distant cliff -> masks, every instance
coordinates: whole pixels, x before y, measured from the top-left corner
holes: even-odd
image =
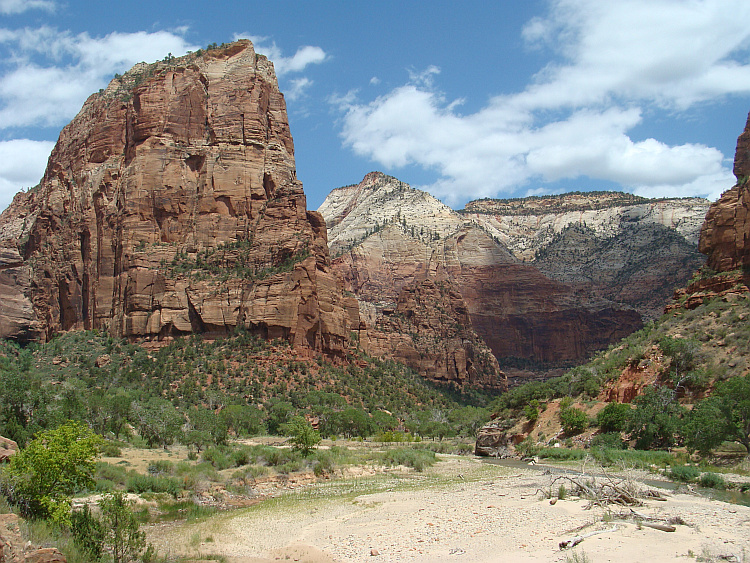
[[[402,293],[425,280],[447,280],[465,304],[471,329],[487,344],[502,366],[571,365],[640,327],[643,319],[660,315],[675,286],[683,284],[703,262],[696,248],[698,233],[709,203],[700,199],[649,200],[627,194],[604,192],[512,200],[484,200],[470,203],[463,212],[455,212],[430,195],[384,174],[371,172],[361,183],[333,190],[319,210],[326,220],[334,267],[343,275],[347,288],[360,298],[363,322],[370,328],[388,324],[398,335],[409,331],[388,320],[404,299]],[[377,345],[382,348],[388,332],[382,329]],[[394,355],[411,355],[402,347]]]
[[[459,243],[464,221],[451,210],[427,193],[415,190],[394,178],[378,173],[370,173],[357,185],[332,191],[319,209],[329,227],[329,239],[335,268],[344,279],[346,288],[359,298],[361,312],[360,343],[367,352],[380,356],[385,355],[404,362],[431,379],[501,389],[506,386],[505,377],[492,353],[475,329],[470,305],[450,269],[459,263],[457,253],[462,254],[457,245],[474,254],[493,251],[496,245],[482,232],[472,229],[462,234],[471,236],[465,245]],[[482,240],[473,240],[477,233]],[[446,253],[453,257],[445,260]]]
[[[302,185],[296,178],[293,147],[283,95],[279,91],[272,63],[255,52],[250,41],[240,41],[221,48],[149,65],[141,63],[99,93],[91,96],[71,123],[63,129],[40,184],[30,192],[19,194],[0,218],[0,337],[48,339],[57,332],[73,329],[103,329],[118,337],[158,339],[194,332],[222,335],[241,326],[269,338],[285,338],[297,347],[343,355],[352,329],[358,326],[355,300],[344,298],[338,279],[330,269],[325,223],[319,213],[308,211]]]
[[[481,225],[517,257],[534,266],[551,278],[602,298],[634,308],[645,318],[653,319],[661,314],[675,287],[682,285],[704,261],[697,248],[699,232],[710,203],[706,200],[697,198],[681,198],[652,200],[618,192],[590,192],[510,200],[482,200],[469,203],[462,214]]]

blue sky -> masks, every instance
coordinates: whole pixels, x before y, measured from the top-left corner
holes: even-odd
[[[206,2],[174,1],[85,2],[74,0],[0,0],[0,208],[6,207],[15,192],[37,184],[60,129],[78,112],[86,97],[137,62],[155,60],[242,37],[252,38],[258,51],[273,59],[285,97],[295,144],[298,176],[304,184],[310,209],[317,208],[332,188],[359,182],[368,171],[381,170],[437,196],[455,208],[479,197],[512,197],[577,190],[620,189],[648,196],[717,196],[734,183],[731,171],[736,141],[750,109],[750,7],[749,0],[546,0],[481,2],[431,1]]]

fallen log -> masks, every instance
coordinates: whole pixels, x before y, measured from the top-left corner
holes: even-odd
[[[652,522],[640,522],[641,526],[647,527],[666,532],[675,532],[676,528],[671,525],[663,524]]]
[[[586,534],[575,536],[569,539],[559,542],[559,549],[561,550],[573,547],[579,544],[586,538],[599,534],[610,532],[617,530],[617,526],[612,527],[614,528],[609,529],[599,530],[590,532]]]

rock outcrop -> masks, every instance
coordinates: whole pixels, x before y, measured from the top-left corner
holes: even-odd
[[[684,284],[704,260],[697,248],[699,232],[710,203],[700,198],[649,199],[618,192],[573,193],[558,195],[505,200],[479,200],[468,203],[463,214],[481,225],[498,240],[504,243],[516,257],[536,267],[548,277],[589,294],[634,308],[646,319],[659,318],[675,287]]]
[[[265,336],[288,339],[295,347],[343,355],[356,317],[356,302],[343,298],[340,283],[330,267],[325,224],[319,213],[307,210],[304,192],[295,172],[294,151],[283,95],[279,92],[272,64],[245,40],[206,52],[136,67],[87,100],[78,116],[63,129],[39,187],[18,196],[0,218],[0,324],[4,337],[46,339],[60,331],[75,329],[105,329],[116,336],[157,339],[194,332],[223,334],[241,326]]]
[[[10,439],[0,436],[0,463],[4,462],[8,462],[12,456],[18,452],[18,446],[16,442]]]
[[[360,340],[364,349],[373,355],[391,357],[399,360],[433,381],[498,390],[506,390],[507,382],[495,358],[485,343],[473,329],[466,303],[457,289],[447,276],[440,274],[436,276],[421,276],[401,288],[395,308],[382,308],[381,314],[375,317],[373,326],[360,331]]]
[[[0,514],[0,563],[66,563],[67,559],[58,549],[51,547],[43,547],[31,544],[28,540],[25,544],[21,534],[22,522],[18,515],[12,513]]]
[[[641,326],[641,316],[634,310],[546,276],[537,268],[518,257],[489,229],[472,215],[455,212],[428,194],[380,173],[370,173],[360,184],[333,190],[319,209],[329,226],[329,239],[336,269],[341,273],[346,285],[362,302],[362,317],[369,332],[375,327],[379,332],[378,338],[361,337],[362,341],[407,361],[418,362],[413,354],[405,352],[401,344],[409,330],[403,323],[393,321],[392,312],[398,310],[416,284],[438,279],[450,282],[451,290],[461,296],[468,318],[454,317],[455,323],[473,331],[489,346],[496,358],[507,365],[568,364],[582,360],[593,351],[619,339]],[[393,342],[386,344],[386,326],[390,327]]]
[[[700,234],[700,251],[708,256],[708,266],[719,273],[750,267],[750,187],[748,183],[750,179],[750,114],[745,129],[738,139],[734,163],[734,173],[737,179],[737,184],[726,192],[710,207]]]
[[[710,299],[719,298],[726,300],[748,292],[750,285],[750,187],[748,183],[750,176],[750,114],[744,130],[738,139],[734,163],[734,173],[737,179],[736,185],[724,192],[719,199],[710,206],[700,232],[699,250],[707,256],[706,264],[686,286],[674,292],[673,301],[666,308],[667,313],[681,308],[694,309]]]
[[[373,355],[391,357],[406,364],[430,380],[502,390],[507,386],[506,379],[490,349],[474,329],[468,304],[448,270],[441,251],[436,251],[451,233],[455,233],[465,222],[452,211],[430,195],[380,173],[369,173],[360,184],[334,190],[319,209],[329,227],[331,252],[335,256],[334,267],[344,279],[346,289],[354,293],[360,301],[360,319],[359,341],[364,350]]]

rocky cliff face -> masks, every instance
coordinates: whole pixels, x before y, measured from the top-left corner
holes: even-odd
[[[481,200],[468,203],[464,215],[482,225],[494,237],[505,244],[515,256],[536,267],[550,278],[595,296],[632,307],[647,319],[657,318],[670,298],[674,287],[682,285],[704,261],[697,248],[698,235],[709,204],[707,200],[692,198],[650,200],[629,194],[609,192],[591,192],[510,200]]]
[[[711,206],[700,234],[700,250],[708,256],[708,266],[718,272],[726,272],[750,266],[750,187],[747,182],[750,178],[750,114],[745,129],[738,139],[734,163],[734,173],[737,179],[737,185],[723,193],[719,200]]]
[[[641,317],[636,311],[544,275],[539,269],[517,257],[490,229],[472,215],[456,213],[431,196],[383,174],[371,172],[360,184],[334,190],[319,209],[329,226],[329,238],[336,268],[344,278],[347,288],[360,298],[368,331],[373,327],[391,326],[396,341],[408,330],[392,320],[392,314],[405,299],[404,292],[414,292],[414,284],[442,276],[461,297],[469,319],[455,319],[457,324],[471,328],[488,346],[501,362],[565,364],[580,361],[594,350],[605,346],[641,326]],[[376,340],[378,348],[398,350],[397,344],[385,345],[386,336],[379,336]]]
[[[294,153],[283,95],[279,92],[272,64],[254,51],[250,41],[240,41],[223,48],[149,65],[141,64],[87,100],[78,116],[63,129],[40,185],[26,194],[19,194],[0,220],[0,336],[20,338],[48,338],[60,330],[99,328],[130,338],[162,338],[192,332],[223,333],[242,326],[268,337],[286,338],[297,346],[333,354],[342,353],[348,341],[353,301],[344,299],[329,260],[325,224],[319,213],[306,210],[305,194],[295,172]]]
[[[388,356],[403,362],[432,380],[500,389],[506,387],[506,380],[489,348],[474,329],[469,305],[455,281],[447,270],[442,248],[451,233],[459,231],[465,222],[451,210],[427,193],[412,189],[406,184],[380,173],[371,173],[358,185],[334,190],[319,209],[329,227],[330,244],[335,268],[344,279],[346,288],[359,298],[362,322],[359,333],[361,345],[370,354]]]

